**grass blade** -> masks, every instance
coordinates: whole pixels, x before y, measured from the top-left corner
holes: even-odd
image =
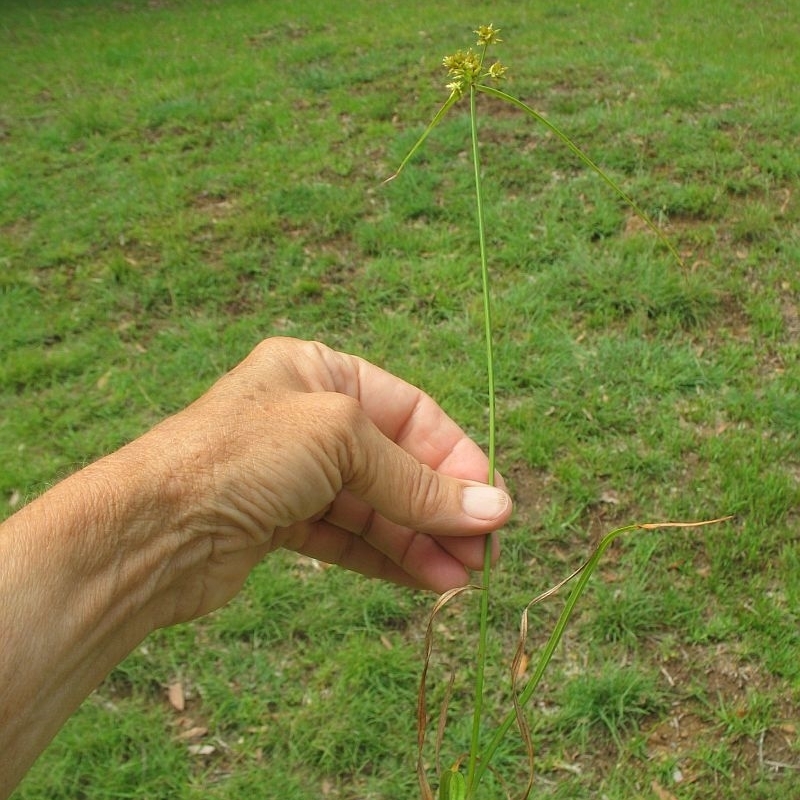
[[[409,151],[404,158],[395,172],[383,181],[384,184],[394,180],[404,168],[424,142],[432,131],[441,121],[451,106],[459,99],[459,95],[453,91],[449,97],[437,112],[423,133]]]

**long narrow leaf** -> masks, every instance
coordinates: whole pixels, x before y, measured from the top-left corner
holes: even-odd
[[[666,247],[679,264],[683,266],[683,260],[675,247],[647,213],[611,178],[607,175],[603,169],[575,144],[573,140],[553,123],[531,107],[513,96],[494,87],[479,83],[475,88],[480,92],[493,96],[510,103],[528,114],[546,127],[554,134],[588,167],[601,177],[604,182],[624,201],[659,239]]]
[[[537,596],[524,608],[520,626],[520,637],[514,663],[518,663],[520,649],[524,647],[524,638],[527,633],[527,617],[529,609],[535,604],[549,597],[574,578],[578,576],[578,581],[573,587],[545,647],[541,653],[535,670],[522,692],[518,696],[512,683],[515,699],[515,708],[509,712],[499,726],[482,756],[476,775],[475,785],[478,785],[486,768],[503,739],[519,716],[536,689],[563,635],[576,604],[603,554],[615,539],[622,534],[635,530],[655,530],[663,528],[691,528],[715,524],[729,520],[730,516],[717,519],[694,522],[674,522],[633,524],[613,530],[604,536],[586,561],[560,583]]]
[[[438,111],[420,137],[405,156],[395,173],[384,180],[384,184],[394,180],[400,173],[416,152],[419,149],[433,129],[437,126],[452,105],[459,99],[459,95],[453,91],[449,97]]]

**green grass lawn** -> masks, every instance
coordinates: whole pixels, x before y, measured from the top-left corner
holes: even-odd
[[[523,605],[577,566],[604,532],[627,522],[735,516],[729,524],[702,530],[635,534],[617,542],[604,559],[529,712],[538,757],[534,798],[793,800],[800,791],[800,40],[796,9],[790,0],[573,3],[335,2],[4,0],[0,15],[0,513],[6,515],[59,478],[138,434],[194,398],[266,335],[310,337],[365,356],[427,389],[479,441],[486,442],[482,320],[466,107],[455,108],[399,180],[383,185],[447,94],[441,56],[473,44],[472,29],[490,21],[503,30],[499,57],[510,67],[507,89],[568,131],[662,226],[686,261],[678,267],[654,237],[559,142],[516,112],[483,97],[479,107],[495,300],[500,462],[517,501],[496,574],[488,702],[498,718],[509,708],[508,673]],[[286,553],[260,565],[237,601],[206,620],[153,635],[113,673],[68,724],[17,791],[18,800],[146,798],[415,798],[415,708],[425,622],[434,598],[370,582]],[[432,705],[441,697],[451,664],[460,665],[442,757],[447,764],[468,749],[469,668],[476,641],[475,599],[467,597],[441,612],[429,689]],[[500,754],[484,797],[505,797],[501,781],[524,786],[524,747],[512,739]],[[544,641],[563,601],[555,599],[531,612],[530,654]],[[180,685],[186,703],[170,703],[169,687]]]

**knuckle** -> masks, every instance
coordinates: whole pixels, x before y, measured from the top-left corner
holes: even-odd
[[[360,446],[365,428],[368,422],[358,401],[351,397],[333,392],[321,392],[307,395],[308,407],[306,411],[315,431],[318,444],[339,467],[348,473],[361,472],[362,450]],[[346,474],[342,476],[347,480]]]
[[[439,517],[447,506],[447,498],[442,483],[433,469],[426,465],[422,464],[414,472],[411,477],[412,483],[411,492],[416,501],[421,514],[428,520]]]
[[[352,397],[334,392],[322,392],[312,395],[318,407],[318,412],[325,426],[342,439],[348,438],[363,427],[366,421],[365,416],[359,401]]]

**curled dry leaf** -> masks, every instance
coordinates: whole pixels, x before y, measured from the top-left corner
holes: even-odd
[[[440,596],[431,611],[426,628],[423,667],[420,679],[417,701],[417,743],[418,747],[417,766],[417,772],[422,800],[433,800],[434,796],[427,777],[423,754],[426,737],[428,721],[426,689],[426,682],[433,646],[434,622],[439,612],[451,599],[467,591],[483,589],[473,584],[449,590]],[[445,700],[441,714],[446,714],[446,704]]]
[[[208,728],[203,726],[194,726],[178,734],[177,738],[183,741],[200,740],[208,734]]]
[[[514,675],[515,681],[520,681],[524,679],[529,663],[529,658],[526,653],[522,652],[519,657],[518,662],[514,664],[515,670]]]

